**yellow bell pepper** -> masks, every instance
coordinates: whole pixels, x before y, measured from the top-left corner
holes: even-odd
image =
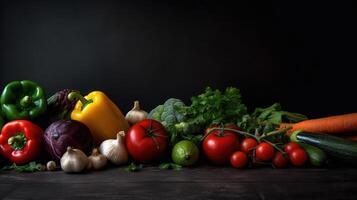
[[[83,97],[77,92],[73,92],[68,95],[69,100],[79,100],[76,104],[74,109],[71,114],[71,119],[84,123],[90,130],[96,144],[99,144],[103,141],[107,139],[113,139],[119,131],[126,131],[129,129],[129,125],[124,116],[120,110],[103,92],[98,91],[94,91]]]

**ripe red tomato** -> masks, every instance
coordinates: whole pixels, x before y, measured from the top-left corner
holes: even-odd
[[[298,149],[294,149],[289,155],[290,160],[293,165],[298,166],[303,166],[306,162],[308,160],[308,156],[304,149],[300,148],[296,148]]]
[[[206,136],[202,143],[203,151],[207,158],[212,162],[219,165],[228,164],[230,161],[230,157],[235,151],[239,149],[239,136],[235,133],[231,131],[221,130],[215,130],[210,133],[210,134]]]
[[[275,151],[272,145],[268,143],[265,142],[261,142],[256,148],[255,153],[255,157],[256,155],[257,160],[264,161],[268,161],[272,159],[274,155]]]
[[[246,138],[242,141],[241,146],[241,151],[242,151],[246,153],[247,153],[251,150],[255,148],[257,145],[257,141],[253,138]]]
[[[287,156],[285,156],[280,152],[276,152],[273,159],[273,165],[277,168],[283,168],[287,166],[289,160]]]
[[[125,138],[126,144],[127,149],[130,155],[137,161],[143,163],[149,163],[153,162],[163,155],[166,151],[168,144],[168,135],[165,129],[161,123],[155,120],[150,119],[146,119],[137,123],[130,128],[127,133]]]
[[[295,149],[301,148],[300,145],[294,142],[290,142],[285,146],[284,151],[288,154],[289,154]]]
[[[247,153],[245,153],[241,151],[237,151],[233,153],[230,159],[230,160],[232,167],[238,168],[242,168],[246,167],[248,162],[248,158],[246,154]]]

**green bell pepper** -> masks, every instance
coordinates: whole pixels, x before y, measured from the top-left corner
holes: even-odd
[[[37,83],[27,80],[21,81],[14,81],[5,86],[1,96],[1,107],[8,120],[26,119],[30,120],[34,119],[45,112],[47,107],[47,100],[44,91]]]

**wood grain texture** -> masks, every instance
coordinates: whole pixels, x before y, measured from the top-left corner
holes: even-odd
[[[202,199],[206,200],[213,199],[325,199],[356,199],[357,191],[357,171],[351,168],[345,169],[278,169],[263,168],[244,170],[206,166],[202,167],[177,171],[167,171],[152,167],[144,168],[141,172],[131,173],[127,172],[122,168],[114,168],[102,171],[83,174],[66,174],[62,172],[41,172],[29,174],[21,174],[13,172],[1,172],[0,177],[0,199],[7,199],[121,199],[188,199],[197,200]]]

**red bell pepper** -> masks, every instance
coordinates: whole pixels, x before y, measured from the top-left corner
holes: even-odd
[[[0,139],[0,151],[3,156],[7,159],[18,165],[22,165],[34,160],[39,155],[41,148],[42,138],[43,134],[43,130],[38,126],[29,121],[25,120],[16,120],[8,123],[4,125],[1,132]]]

